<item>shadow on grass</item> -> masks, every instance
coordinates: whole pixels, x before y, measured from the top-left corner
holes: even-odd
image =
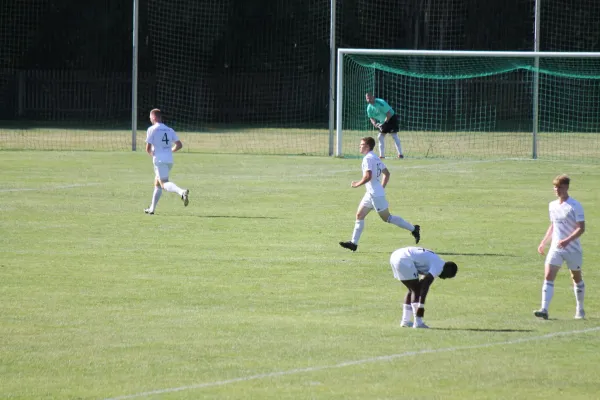
[[[195,215],[195,217],[202,218],[221,218],[242,219],[283,219],[279,217],[259,216],[245,216],[225,215]],[[184,216],[187,217],[189,216]]]
[[[462,256],[484,256],[505,257],[520,257],[516,255],[503,253],[504,254],[494,253],[464,253],[444,252],[435,252],[439,255]]]
[[[439,328],[431,327],[430,329],[436,330],[459,331],[463,331],[486,332],[534,332],[534,330],[528,329],[497,329],[475,328]]]
[[[441,252],[435,251],[436,254],[446,256],[471,256],[494,257],[520,257],[522,256],[512,254],[508,254],[502,253],[504,254],[494,253],[465,253],[445,252]],[[391,254],[391,252],[368,252],[371,254]],[[414,247],[418,247],[420,246],[416,246]]]

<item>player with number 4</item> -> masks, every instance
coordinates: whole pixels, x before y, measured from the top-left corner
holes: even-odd
[[[166,125],[162,121],[162,115],[160,109],[153,109],[150,113],[150,119],[152,126],[148,128],[146,142],[146,152],[153,158],[153,162],[155,174],[154,190],[150,207],[145,209],[145,213],[150,215],[154,214],[157,204],[161,196],[163,189],[169,192],[177,193],[182,199],[184,206],[187,206],[189,202],[188,196],[190,190],[180,188],[174,183],[169,181],[169,173],[173,165],[173,152],[179,151],[183,146],[174,130]]]
[[[354,229],[351,240],[346,242],[339,242],[340,246],[353,251],[357,250],[359,240],[364,227],[364,220],[370,211],[375,209],[382,220],[407,230],[411,232],[417,243],[419,243],[420,237],[420,226],[411,224],[400,217],[390,214],[388,202],[387,202],[384,189],[389,181],[390,176],[390,172],[382,161],[373,151],[375,144],[375,139],[371,137],[363,137],[360,142],[360,153],[364,155],[362,162],[362,168],[363,176],[361,180],[351,182],[351,188],[357,188],[365,184],[366,192],[358,207]]]

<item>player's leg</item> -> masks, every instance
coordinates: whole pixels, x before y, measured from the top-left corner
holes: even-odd
[[[400,324],[403,327],[409,327],[413,326],[412,320],[413,316],[413,311],[412,304],[418,301],[418,290],[419,286],[418,282],[418,273],[413,261],[408,258],[404,258],[398,257],[397,253],[393,253],[390,259],[390,263],[395,279],[400,280],[408,290],[408,292],[404,298],[402,318]]]
[[[548,311],[554,292],[554,282],[563,262],[562,256],[554,250],[551,250],[546,257],[545,265],[544,280],[542,288],[541,308],[533,313],[538,318],[548,319],[549,314]]]
[[[412,303],[414,315],[414,328],[428,328],[428,326],[424,324],[423,320],[425,311],[425,304],[428,293],[430,286],[430,284],[425,285],[422,278],[419,282],[417,290],[417,297],[416,302]]]
[[[399,128],[399,119],[397,113],[391,117],[391,118],[386,125],[387,133],[391,133],[391,135],[395,143],[395,146],[397,150],[397,154],[398,158],[404,158],[401,144],[400,140],[398,136]]]
[[[379,154],[380,158],[385,158],[385,133],[380,132],[378,135],[378,146]]]
[[[364,228],[365,221],[364,220],[373,207],[370,200],[370,196],[367,192],[363,198],[360,203],[357,210],[355,224],[351,240],[347,242],[339,242],[340,246],[351,250],[356,251],[362,232]]]
[[[383,221],[397,226],[406,230],[410,231],[412,235],[415,239],[417,244],[420,240],[420,226],[411,224],[402,218],[395,215],[391,215],[388,206],[387,200],[383,197],[374,198],[374,205],[380,217]]]
[[[404,298],[403,305],[403,311],[402,318],[400,323],[401,327],[412,327],[413,325],[412,318],[413,320],[412,300],[413,292],[409,289]]]
[[[583,280],[581,267],[582,263],[582,253],[568,253],[565,258],[571,275],[576,303],[576,308],[575,319],[584,319],[585,317],[584,305],[585,289],[585,284]]]
[[[412,304],[418,301],[418,296],[417,292],[418,288],[418,279],[414,279],[410,280],[406,280],[401,282],[409,289],[404,298],[403,307],[403,313],[400,325],[403,327],[413,327],[413,322],[414,312]]]
[[[162,194],[162,184],[160,178],[161,171],[158,165],[155,165],[154,168],[155,174],[154,185],[154,189],[150,206],[144,210],[145,213],[150,215],[154,214],[157,204]]]
[[[168,170],[166,177],[161,177],[161,184],[163,188],[169,192],[173,192],[178,194],[184,202],[184,206],[187,206],[189,202],[189,189],[183,189],[177,186],[174,182],[170,182],[168,174],[172,168],[173,164],[169,162],[168,164],[164,164]]]
[[[404,158],[403,154],[402,149],[401,143],[397,133],[392,133],[391,135],[395,143],[396,148],[397,150],[398,158]]]

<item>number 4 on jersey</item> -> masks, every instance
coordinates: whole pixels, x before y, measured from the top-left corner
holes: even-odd
[[[165,143],[165,145],[169,145],[169,141],[167,133],[165,132],[161,141]]]

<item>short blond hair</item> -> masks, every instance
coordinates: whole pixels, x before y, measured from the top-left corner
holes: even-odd
[[[162,113],[160,109],[156,108],[154,110],[153,108],[150,112],[150,113],[152,116],[153,114],[157,121],[162,121]]]
[[[558,186],[563,185],[569,186],[570,184],[570,178],[569,176],[565,174],[561,174],[554,178],[553,183],[554,186]]]

